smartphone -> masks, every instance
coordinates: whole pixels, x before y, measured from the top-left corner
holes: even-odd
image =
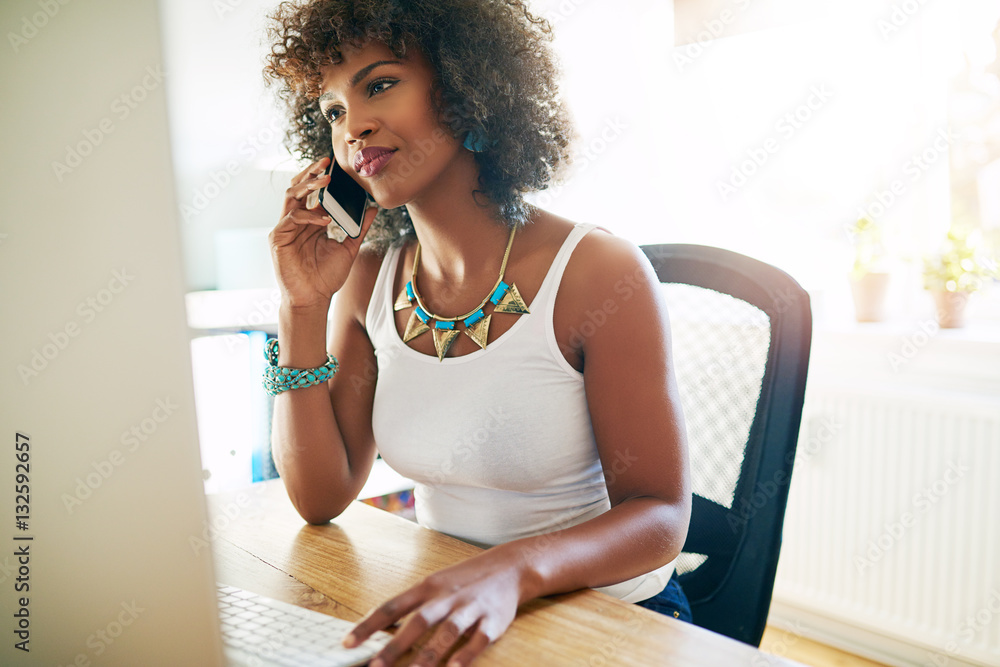
[[[357,238],[361,230],[364,214],[368,206],[369,194],[339,166],[333,153],[331,151],[330,164],[326,173],[330,175],[330,180],[327,186],[319,190],[319,202],[337,225],[351,238]]]

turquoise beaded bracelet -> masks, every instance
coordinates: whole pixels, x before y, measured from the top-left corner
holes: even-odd
[[[333,355],[327,354],[327,364],[319,367],[307,369],[296,369],[277,366],[278,356],[278,339],[272,338],[267,341],[264,352],[268,365],[265,369],[263,377],[263,386],[269,395],[275,396],[284,391],[320,384],[329,380],[338,371],[339,363]]]

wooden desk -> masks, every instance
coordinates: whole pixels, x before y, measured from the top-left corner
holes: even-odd
[[[306,525],[294,510],[280,480],[270,480],[242,492],[209,496],[209,507],[218,581],[353,621],[378,604],[420,581],[424,576],[477,553],[480,549],[358,502],[327,526]],[[533,601],[521,607],[517,617],[503,637],[484,652],[475,665],[618,665],[641,666],[665,665],[718,667],[725,665],[797,665],[716,634],[599,593],[588,590]]]

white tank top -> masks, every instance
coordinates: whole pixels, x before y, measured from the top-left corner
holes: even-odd
[[[377,358],[378,370],[373,409],[373,432],[380,453],[389,466],[415,482],[414,498],[417,521],[422,525],[483,547],[570,527],[611,509],[585,396],[583,376],[566,361],[557,344],[553,324],[554,303],[564,270],[575,245],[596,225],[577,225],[566,238],[526,313],[487,347],[464,356],[442,359],[417,352],[403,343],[394,323],[393,288],[401,246],[392,247],[383,259],[366,315],[366,327]],[[674,570],[672,563],[646,574],[599,590],[629,602],[642,601],[662,591]]]

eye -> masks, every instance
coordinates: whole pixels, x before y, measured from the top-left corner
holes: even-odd
[[[342,112],[342,109],[331,104],[324,113],[323,111],[323,116],[332,124],[339,116]]]
[[[374,80],[368,84],[368,88],[369,96],[378,95],[398,83],[398,80],[386,78]],[[324,117],[331,124],[338,119],[343,112],[343,109],[335,105],[331,105],[322,113]]]
[[[369,91],[370,95],[378,94],[386,90],[396,84],[398,80],[383,78],[372,81],[369,87]]]

